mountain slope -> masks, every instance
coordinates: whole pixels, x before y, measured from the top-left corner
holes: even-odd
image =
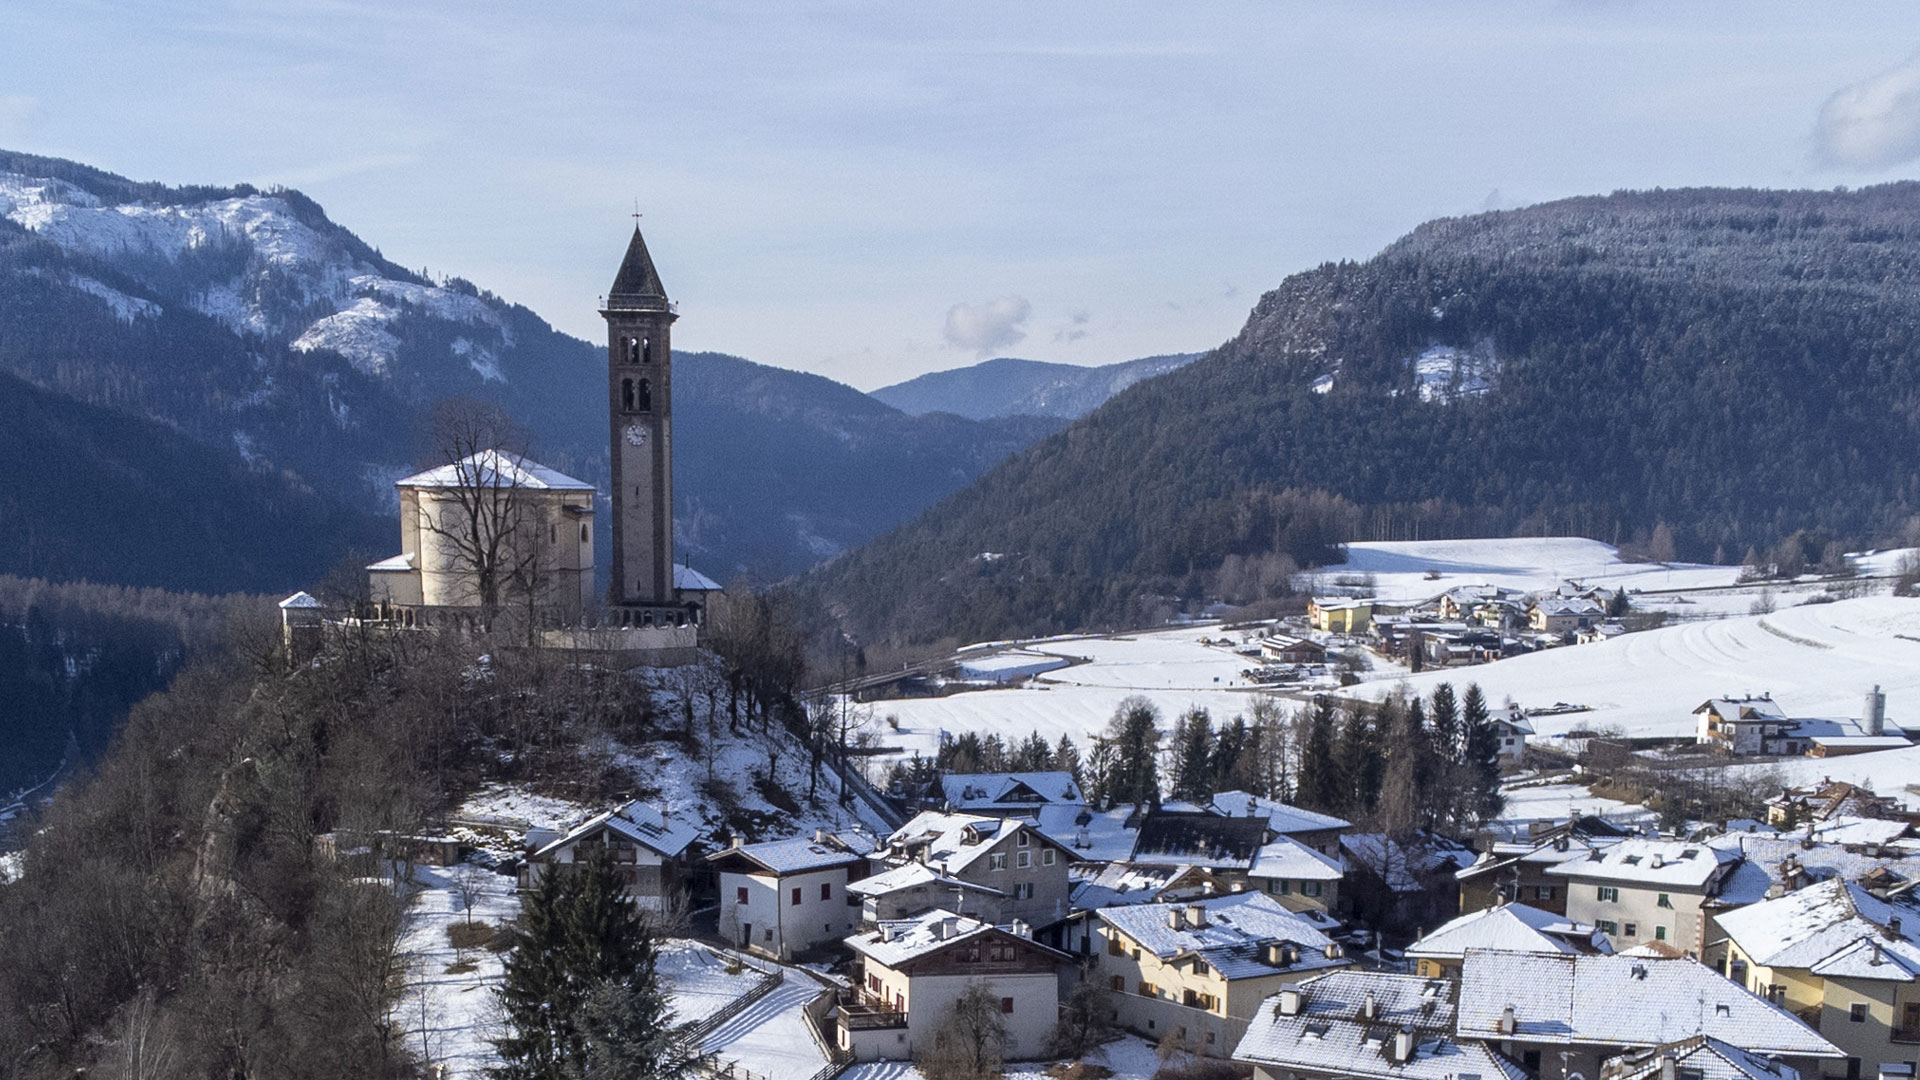
[[[1428,224],[1366,263],[1330,265],[1292,277],[1259,301],[1241,334],[1202,360],[1126,391],[1061,434],[1031,448],[900,530],[816,574],[810,587],[868,637],[906,641],[984,637],[1128,622],[1214,594],[1251,562],[1337,558],[1338,540],[1509,534],[1573,534],[1626,543],[1666,522],[1684,558],[1730,560],[1789,538],[1816,557],[1825,540],[1890,537],[1920,502],[1920,184],[1899,184],[1849,193],[1696,190],[1620,194]]]
[[[873,391],[870,396],[911,415],[944,412],[975,419],[1025,415],[1077,419],[1135,383],[1184,366],[1201,354],[1173,354],[1093,367],[1008,358],[991,359],[968,367],[931,373]]]
[[[228,465],[281,473],[358,511],[387,512],[394,480],[423,462],[423,421],[436,400],[458,395],[497,402],[530,430],[535,454],[555,468],[603,486],[608,473],[602,347],[559,333],[534,313],[455,278],[437,282],[393,264],[296,191],[144,185],[73,162],[0,152],[0,369],[75,401],[155,420],[222,454]],[[677,358],[680,552],[723,580],[744,569],[781,577],[875,536],[1057,426],[1058,422],[910,418],[839,384],[715,355],[684,354]],[[582,254],[616,268],[622,239],[615,235],[604,252]],[[101,552],[82,561],[129,566]],[[185,560],[187,552],[154,552],[153,558]]]

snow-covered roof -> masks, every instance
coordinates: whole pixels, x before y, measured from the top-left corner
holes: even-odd
[[[1836,877],[1854,882],[1879,869],[1889,869],[1907,878],[1920,877],[1920,854],[1893,847],[1883,848],[1872,854],[1853,851],[1839,844],[1823,843],[1806,844],[1803,833],[1792,835],[1727,834],[1708,840],[1709,846],[1743,854],[1744,860],[1728,877],[1718,892],[1717,903],[1728,907],[1761,902],[1778,886],[1799,885],[1788,878],[1802,873],[1817,880]]]
[[[866,863],[865,856],[830,838],[823,840],[807,837],[798,837],[730,847],[709,855],[709,861],[718,861],[734,856],[742,857],[777,875],[806,872]]]
[[[931,866],[917,862],[911,862],[847,884],[847,892],[865,896],[882,896],[907,889],[934,883],[999,896],[1005,896],[1004,891],[967,882],[943,873]]]
[[[1263,894],[1247,892],[1203,900],[1106,908],[1096,912],[1098,918],[1163,960],[1199,955],[1229,980],[1348,964],[1344,958],[1326,955],[1332,941],[1323,930],[1336,928],[1337,922],[1317,912],[1292,912]],[[1294,963],[1283,969],[1268,961],[1265,946],[1288,943],[1298,948]],[[1204,925],[1196,925],[1190,915],[1197,909],[1205,912]]]
[[[605,826],[612,831],[663,856],[675,857],[686,851],[699,836],[697,825],[670,818],[651,805],[641,800],[635,800],[618,809],[597,815],[563,836],[550,842],[534,852],[533,858],[537,859],[573,843]]]
[[[1786,722],[1788,719],[1778,705],[1768,696],[1755,697],[1748,696],[1710,699],[1695,708],[1694,713],[1712,712],[1723,722]]]
[[[1345,867],[1340,860],[1321,853],[1287,836],[1280,836],[1259,849],[1248,871],[1249,877],[1295,880],[1338,880],[1344,875]]]
[[[1882,959],[1894,965],[1881,976],[1912,982],[1913,974],[1902,963],[1920,971],[1920,904],[1892,903],[1877,898],[1858,885],[1837,878],[1715,916],[1721,930],[1755,962],[1764,966],[1817,970],[1820,965],[1854,953],[1854,947],[1863,941],[1884,946]],[[1839,962],[1845,968],[1880,965],[1858,965],[1851,959]],[[1896,934],[1889,928],[1897,918],[1902,929]],[[1870,948],[1865,959],[1874,959]]]
[[[305,591],[299,591],[280,602],[278,606],[283,609],[317,609],[323,607],[320,601]]]
[[[850,948],[885,966],[893,968],[967,940],[998,935],[1016,937],[1026,945],[1066,959],[1066,955],[1036,942],[1015,930],[1014,924],[998,926],[937,908],[911,918],[881,921],[875,929],[843,939]]]
[[[1874,818],[1847,816],[1837,816],[1822,822],[1810,824],[1811,836],[1817,842],[1851,845],[1883,845],[1906,836],[1911,827],[1905,822]]]
[[[1283,834],[1347,828],[1352,824],[1338,817],[1300,808],[1242,791],[1229,791],[1216,794],[1210,803],[1214,811],[1228,817],[1265,816],[1272,831]]]
[[[1570,920],[1566,917],[1516,902],[1465,914],[1446,923],[1410,945],[1406,950],[1407,957],[1460,960],[1469,949],[1546,953],[1611,953],[1609,940],[1592,925]]]
[[[1112,862],[1101,868],[1099,873],[1074,885],[1070,902],[1073,909],[1082,911],[1110,907],[1161,902],[1172,898],[1169,894],[1189,888],[1197,890],[1199,895],[1215,891],[1219,883],[1209,868],[1189,866],[1151,865],[1138,866],[1125,862]]]
[[[1707,1080],[1801,1080],[1798,1071],[1783,1063],[1750,1052],[1732,1044],[1710,1036],[1696,1036],[1676,1044],[1654,1047],[1610,1059],[1603,1067],[1602,1080],[1652,1080],[1664,1074],[1663,1057],[1672,1056],[1682,1075]]]
[[[1685,888],[1705,888],[1721,871],[1721,867],[1738,861],[1739,853],[1688,841],[1641,838],[1628,838],[1607,847],[1591,849],[1585,859],[1559,863],[1545,871],[1551,875],[1649,885],[1663,885]]]
[[[1838,1048],[1791,1014],[1750,993],[1690,957],[1575,955],[1469,950],[1462,965],[1456,1033],[1463,1038],[1638,1047],[1667,1043],[1702,1034],[1730,1040],[1757,1053],[1842,1058]],[[1502,1012],[1511,1005],[1517,1032],[1510,1036],[1501,1031]]]
[[[940,866],[948,873],[958,873],[983,856],[1001,840],[1024,831],[1045,843],[1065,846],[1026,820],[979,815],[925,811],[914,817],[887,839],[887,846],[900,845],[910,849],[924,846],[927,851],[927,861]],[[1069,858],[1082,857],[1068,848]]]
[[[397,481],[396,487],[439,488],[491,487],[548,490],[594,491],[592,486],[524,457],[496,449],[489,449],[470,455],[458,462],[438,466]]]
[[[1131,858],[1136,863],[1148,862],[1246,870],[1252,863],[1269,835],[1266,822],[1258,818],[1230,818],[1197,807],[1179,808],[1169,804],[1147,813],[1137,832]]]
[[[1481,1043],[1454,1039],[1449,1030],[1454,1014],[1452,985],[1447,980],[1371,972],[1341,971],[1299,982],[1299,1011],[1288,1016],[1282,1003],[1287,993],[1268,998],[1251,1019],[1246,1033],[1233,1053],[1233,1060],[1311,1074],[1403,1080],[1524,1080],[1525,1074]],[[1394,1049],[1396,1037],[1403,1028],[1412,1030],[1411,1053],[1399,1061]]]
[[[369,564],[366,569],[373,572],[409,572],[413,570],[415,558],[413,554],[404,553]]]
[[[677,564],[673,567],[674,575],[674,588],[683,591],[720,591],[723,587],[712,579],[686,565]]]
[[[1535,602],[1534,609],[1548,616],[1587,616],[1603,614],[1605,610],[1593,600],[1584,598],[1543,598]]]
[[[1069,773],[1062,771],[1013,773],[950,774],[943,777],[941,781],[948,809],[962,811],[1002,808],[1028,808],[1048,803],[1065,804],[1085,804],[1085,795]]]
[[[1039,830],[1072,851],[1077,859],[1100,862],[1124,861],[1131,857],[1137,830],[1129,826],[1135,812],[1129,807],[1118,807],[1105,811],[1094,811],[1084,806],[1056,804],[1039,806],[1036,818]]]

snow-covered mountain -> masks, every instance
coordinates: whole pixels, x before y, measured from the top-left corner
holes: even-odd
[[[1095,368],[1014,358],[996,358],[967,367],[931,373],[873,391],[872,397],[912,415],[943,412],[978,420],[1014,416],[1041,416],[1071,421],[1092,411],[1116,394],[1138,382],[1184,366],[1202,354],[1192,353],[1149,357]]]
[[[437,400],[459,395],[497,402],[528,428],[541,461],[590,482],[604,483],[607,471],[601,349],[556,331],[540,316],[456,278],[433,280],[389,261],[296,190],[162,186],[135,182],[76,163],[0,151],[0,370],[80,402],[145,417],[319,494],[378,512],[391,503],[391,482],[422,462],[424,418]],[[742,570],[780,576],[863,542],[921,509],[1059,424],[908,417],[837,383],[711,354],[677,355],[678,523],[683,552],[721,578]],[[624,238],[615,235],[604,250],[581,254],[615,269]]]

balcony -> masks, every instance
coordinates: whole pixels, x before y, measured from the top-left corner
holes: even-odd
[[[907,1028],[907,1014],[858,991],[842,990],[836,994],[835,1005],[839,1015],[839,1023],[850,1031],[901,1029]]]

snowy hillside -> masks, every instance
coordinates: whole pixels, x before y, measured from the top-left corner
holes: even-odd
[[[1788,608],[1769,614],[1681,624],[1627,635],[1608,642],[1560,648],[1468,668],[1451,668],[1363,684],[1360,691],[1378,695],[1403,687],[1427,695],[1441,682],[1477,682],[1496,704],[1509,698],[1526,708],[1563,702],[1591,707],[1588,711],[1534,718],[1535,729],[1545,737],[1577,729],[1617,729],[1631,736],[1681,736],[1694,731],[1692,709],[1710,696],[1769,692],[1791,716],[1858,716],[1864,693],[1877,682],[1887,693],[1889,719],[1920,716],[1920,600],[1883,596]]]
[[[872,397],[912,415],[944,412],[975,419],[1017,416],[1040,416],[1073,419],[1086,414],[1135,383],[1177,369],[1196,359],[1201,354],[1173,354],[1093,367],[1010,358],[997,358],[964,368],[930,373],[870,392]]]
[[[1395,542],[1355,542],[1348,545],[1348,562],[1301,575],[1298,584],[1308,591],[1364,591],[1386,600],[1426,599],[1457,586],[1484,584],[1531,591],[1552,588],[1569,578],[1586,584],[1642,590],[1694,589],[1731,586],[1739,576],[1739,567],[1625,561],[1612,545],[1579,537],[1523,537]]]

